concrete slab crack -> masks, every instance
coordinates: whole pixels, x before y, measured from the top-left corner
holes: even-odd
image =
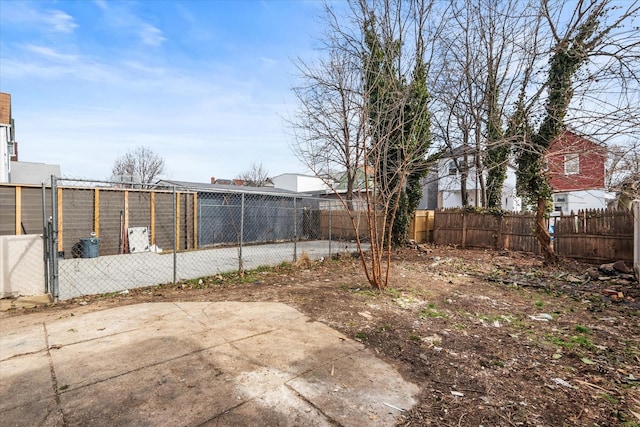
[[[51,378],[54,395],[56,406],[55,410],[59,412],[62,422],[62,426],[67,426],[64,412],[61,406],[60,393],[54,366],[53,361],[50,350],[48,333],[46,323],[43,323],[43,330],[45,339],[45,343],[47,351],[47,356],[49,364]]]
[[[283,384],[294,394],[301,400],[308,404],[310,406],[314,408],[318,413],[322,414],[330,425],[337,427],[343,427],[343,425],[324,412],[322,409],[309,400],[303,395],[301,394],[287,383]]]

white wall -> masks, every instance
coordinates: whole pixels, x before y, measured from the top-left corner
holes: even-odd
[[[18,161],[20,162],[11,162],[10,182],[17,184],[33,184],[38,185],[42,183],[51,184],[51,175],[54,175],[58,177],[61,175],[61,170],[59,165],[55,165],[42,163],[24,162]]]
[[[17,236],[0,236],[0,298],[19,296],[41,295],[45,293],[43,250],[43,240],[41,235],[19,235]]]
[[[314,176],[285,173],[272,178],[275,188],[278,188],[298,192],[309,192],[320,191],[328,189],[322,180]]]
[[[439,207],[445,208],[458,207],[462,207],[462,201],[460,189],[461,176],[459,172],[455,175],[449,175],[449,164],[453,159],[440,159],[438,168],[439,178],[438,186],[439,192]],[[514,198],[514,190],[516,183],[515,169],[508,167],[506,176],[503,187],[501,200],[502,208],[509,211],[517,211],[521,210],[521,202],[516,198]],[[481,196],[479,183],[476,185],[475,167],[471,167],[468,172],[466,186],[468,194],[468,201],[470,206],[475,206],[477,197],[479,206]],[[484,173],[484,178],[486,183],[486,173]],[[476,187],[478,189],[476,198]]]
[[[553,197],[554,203],[554,211],[557,212],[556,207],[562,207],[562,214],[569,214],[573,211],[575,213],[580,210],[589,209],[603,209],[607,207],[607,192],[604,190],[582,190],[563,193],[554,193]],[[558,197],[566,196],[566,202],[564,203],[557,202]]]
[[[9,177],[10,159],[8,151],[8,143],[10,135],[10,127],[5,125],[0,125],[0,183],[5,183],[9,181]]]

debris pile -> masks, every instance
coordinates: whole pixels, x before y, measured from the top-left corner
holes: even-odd
[[[617,262],[603,264],[598,267],[593,267],[587,270],[587,274],[594,280],[606,283],[607,288],[601,291],[602,295],[608,297],[615,302],[627,301],[634,302],[635,300],[630,296],[626,296],[620,287],[627,287],[636,283],[637,280],[632,269],[627,266],[624,261],[615,261]]]

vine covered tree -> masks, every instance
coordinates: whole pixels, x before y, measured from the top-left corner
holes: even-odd
[[[430,144],[427,81],[427,64],[424,60],[425,47],[422,39],[431,9],[431,3],[423,0],[349,1],[347,16],[340,19],[331,7],[326,7],[329,27],[326,46],[328,55],[314,66],[305,65],[301,68],[305,84],[293,89],[300,103],[298,113],[290,122],[296,137],[294,150],[311,170],[331,187],[349,215],[361,253],[361,260],[369,283],[376,288],[386,287],[389,279],[390,256],[393,243],[402,243],[406,238],[410,216],[420,198],[421,192],[419,181],[426,171],[425,157]],[[347,195],[335,187],[335,172],[346,172]],[[368,247],[364,246],[360,236],[362,215],[366,218]],[[358,209],[354,209],[350,199],[356,190],[359,198]],[[365,257],[364,249],[371,252]]]
[[[622,9],[615,7],[614,2],[609,0],[582,0],[571,11],[570,19],[564,23],[562,18],[563,6],[553,9],[554,4],[549,1],[542,1],[541,15],[546,21],[548,30],[552,36],[552,48],[544,86],[546,97],[541,122],[535,130],[531,127],[520,142],[517,160],[517,190],[526,202],[536,210],[536,235],[547,261],[553,262],[556,257],[546,225],[545,217],[550,211],[552,190],[544,165],[548,149],[565,128],[567,116],[584,114],[589,111],[585,104],[585,98],[589,96],[589,91],[583,91],[578,99],[582,104],[582,109],[572,110],[577,87],[588,85],[601,79],[610,84],[612,80],[617,80],[623,97],[625,88],[638,83],[637,69],[630,68],[633,64],[638,65],[640,57],[637,53],[638,37],[637,29],[628,30],[622,25],[638,14],[640,7],[637,2],[632,2]],[[611,119],[600,112],[590,115],[591,121]],[[578,73],[582,71],[589,73],[586,79]],[[634,110],[622,108],[618,114]],[[607,105],[600,105],[598,109],[607,110]],[[638,122],[636,117],[632,122]]]

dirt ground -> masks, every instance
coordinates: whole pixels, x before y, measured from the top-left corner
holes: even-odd
[[[58,303],[43,308],[14,310],[0,314],[0,318],[36,312],[46,316],[93,311],[124,304],[153,301],[275,301],[285,303],[363,343],[381,358],[395,366],[405,378],[420,387],[419,403],[401,418],[401,426],[640,426],[640,286],[629,281],[614,279],[600,281],[585,273],[591,265],[562,260],[557,266],[546,267],[540,258],[528,254],[435,247],[405,248],[394,253],[389,287],[381,292],[372,291],[366,280],[359,259],[348,255],[337,259],[311,262],[303,257],[297,264],[247,272],[241,279],[237,274],[211,277],[131,291],[125,294],[91,296]]]

